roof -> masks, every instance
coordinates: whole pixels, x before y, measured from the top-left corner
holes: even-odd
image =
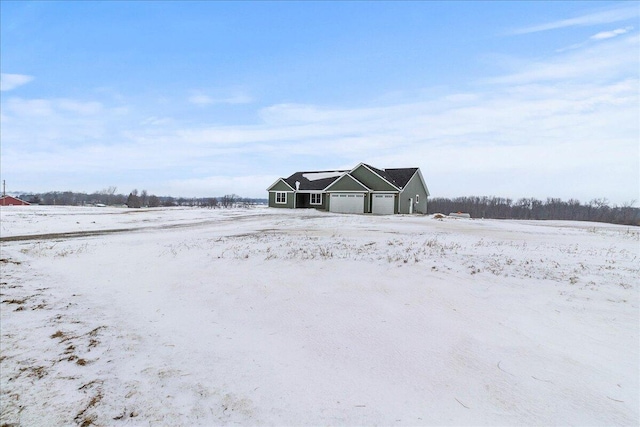
[[[30,203],[9,195],[5,195],[0,197],[0,206],[17,205],[30,205]]]
[[[297,189],[301,191],[321,191],[325,189],[344,174],[351,171],[346,170],[331,170],[327,171],[311,171],[297,172],[283,180],[293,189]],[[419,168],[415,167],[409,168],[401,168],[379,169],[367,164],[363,163],[362,164],[399,189],[403,189]],[[299,182],[299,188],[296,188],[296,182]]]
[[[340,170],[335,170],[333,171],[315,171],[297,172],[285,179],[285,182],[293,188],[296,189],[296,182],[300,182],[299,190],[304,191],[316,191],[323,190],[348,171]]]
[[[392,179],[396,186],[403,189],[419,168],[397,168],[395,169],[385,169],[386,174]]]

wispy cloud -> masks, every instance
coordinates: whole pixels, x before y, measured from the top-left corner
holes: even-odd
[[[190,103],[198,105],[209,105],[214,103],[214,99],[206,95],[200,94],[194,94],[189,97],[188,100]]]
[[[526,34],[579,26],[588,26],[618,22],[624,21],[632,19],[637,19],[640,14],[640,9],[636,3],[632,2],[623,6],[591,13],[571,18],[535,25],[513,30],[510,34]]]
[[[542,60],[527,62],[526,66],[520,65],[511,73],[483,80],[487,83],[497,84],[522,84],[539,81],[557,81],[569,79],[579,79],[585,81],[601,80],[615,78],[625,75],[637,75],[638,59],[638,50],[640,46],[640,37],[636,34],[588,46],[577,46],[573,49],[568,49],[557,52],[558,54]]]
[[[9,91],[28,83],[33,80],[33,76],[18,74],[10,74],[2,73],[0,76],[0,91]]]
[[[233,192],[247,196],[265,196],[264,190],[276,177],[300,169],[349,167],[363,160],[382,167],[420,166],[434,195],[490,194],[541,197],[588,198],[595,193],[618,203],[637,197],[639,114],[638,35],[623,34],[543,60],[519,62],[510,72],[489,81],[473,82],[474,90],[446,93],[437,97],[416,97],[411,102],[351,108],[299,103],[278,103],[256,110],[256,122],[242,126],[221,125],[166,118],[165,106],[136,105],[123,114],[109,101],[3,98],[3,172],[18,177],[24,186],[45,190],[42,177],[70,174],[85,177],[89,191],[112,184],[124,189],[143,186],[153,193],[192,196],[216,195]],[[182,118],[198,108],[186,105]],[[165,171],[180,171],[179,178]]]
[[[193,93],[188,99],[189,102],[196,105],[203,106],[211,105],[216,104],[228,104],[232,105],[241,104],[247,104],[253,102],[253,100],[250,96],[241,93],[237,94],[227,97],[216,98],[202,93]]]
[[[590,39],[595,40],[600,40],[612,38],[627,33],[633,29],[633,27],[627,27],[625,28],[621,28],[610,31],[608,31],[600,32],[590,37]]]
[[[102,104],[98,102],[92,101],[88,102],[84,102],[68,99],[62,99],[57,101],[57,105],[60,109],[74,113],[82,115],[93,115],[102,112]]]

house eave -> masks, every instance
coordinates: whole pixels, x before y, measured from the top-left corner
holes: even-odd
[[[380,175],[380,174],[373,170],[372,170],[370,166],[363,162],[362,162],[350,171],[351,173],[361,166],[363,166],[372,173],[374,174],[394,188],[399,191],[401,191],[401,189],[396,185],[392,183],[384,177]]]

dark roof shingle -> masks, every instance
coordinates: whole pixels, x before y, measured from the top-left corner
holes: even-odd
[[[392,178],[395,185],[400,188],[404,188],[410,179],[411,179],[418,169],[419,168],[397,168],[395,169],[385,169],[386,174]]]
[[[337,179],[344,173],[348,171],[309,171],[305,172],[296,172],[284,180],[294,189],[296,189],[296,181],[301,183],[300,184],[299,190],[306,191],[314,191],[323,190]],[[315,174],[321,176],[322,174],[329,175],[333,174],[335,175],[324,178],[309,180],[305,175],[309,176]]]

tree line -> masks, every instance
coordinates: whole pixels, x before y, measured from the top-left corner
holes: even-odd
[[[634,202],[627,203],[620,206],[611,206],[606,199],[594,199],[585,204],[575,199],[564,201],[558,198],[548,198],[544,201],[533,198],[522,198],[515,201],[511,199],[491,196],[485,197],[471,196],[467,197],[447,198],[429,198],[427,207],[430,214],[438,213],[447,214],[454,212],[460,212],[469,213],[474,218],[517,219],[548,220],[568,220],[591,221],[640,226],[640,208],[633,207]]]
[[[634,201],[620,206],[615,205],[611,206],[606,199],[593,199],[586,204],[574,199],[566,201],[556,198],[547,198],[545,201],[533,198],[523,198],[516,200],[492,196],[469,196],[453,198],[429,198],[427,206],[429,214],[439,213],[446,214],[457,212],[468,213],[475,218],[550,220],[568,220],[591,221],[640,226],[640,208],[633,207]],[[86,193],[66,191],[62,192],[57,191],[33,194],[22,194],[19,198],[33,204],[50,205],[69,205],[73,206],[90,205],[127,206],[131,208],[184,206],[214,208],[227,208],[237,206],[246,206],[267,203],[267,199],[241,197],[235,194],[213,197],[194,198],[163,196],[158,196],[134,189],[127,195],[117,193],[116,187],[110,187],[91,193]]]
[[[89,205],[126,206],[130,208],[186,206],[192,207],[225,208],[237,206],[246,206],[267,203],[267,199],[251,198],[242,197],[235,194],[228,194],[223,196],[194,198],[165,196],[157,196],[149,193],[145,190],[139,191],[135,189],[128,194],[118,194],[116,187],[110,187],[91,193],[64,191],[55,191],[32,194],[21,194],[19,198],[33,204],[78,206]]]

